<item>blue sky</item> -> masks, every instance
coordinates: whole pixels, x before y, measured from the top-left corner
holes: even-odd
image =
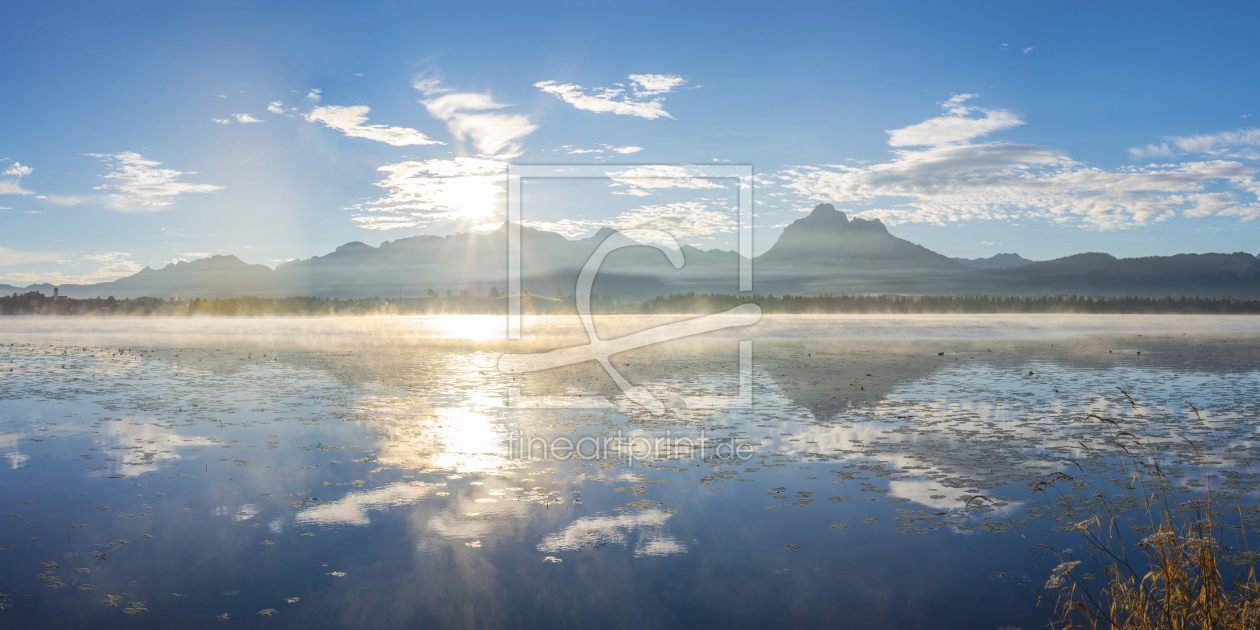
[[[267,265],[323,254],[348,241],[380,242],[421,234],[485,228],[503,220],[499,176],[505,163],[752,164],[757,173],[756,249],[767,248],[785,224],[825,200],[852,214],[885,219],[894,233],[948,255],[973,257],[1013,251],[1037,260],[1093,250],[1128,256],[1218,251],[1260,253],[1260,156],[1257,9],[1245,3],[1159,4],[1147,2],[697,3],[171,3],[135,2],[23,3],[6,7],[0,30],[0,283],[96,282],[216,252]],[[734,190],[724,185],[597,185],[541,185],[528,220],[576,236],[606,224],[627,228],[664,225],[697,245],[727,247]]]

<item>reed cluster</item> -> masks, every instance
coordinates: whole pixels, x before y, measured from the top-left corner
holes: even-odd
[[[1088,508],[1088,517],[1067,529],[1061,549],[1025,541],[1037,567],[1038,579],[1033,585],[1052,629],[1154,630],[1260,629],[1260,589],[1255,568],[1254,536],[1248,530],[1241,500],[1227,511],[1219,510],[1211,483],[1215,471],[1194,442],[1184,438],[1198,461],[1197,469],[1171,473],[1160,460],[1159,451],[1149,439],[1137,436],[1112,419],[1091,413],[1086,420],[1104,426],[1128,477],[1109,480],[1089,474],[1078,462],[1070,461],[1076,473],[1056,472],[1032,487],[1033,494],[1056,493]],[[1207,482],[1203,491],[1185,499],[1185,488],[1175,476],[1194,473]],[[1136,409],[1136,402],[1121,390],[1128,403]],[[1201,423],[1200,412],[1190,406]],[[1240,460],[1250,470],[1250,462]]]

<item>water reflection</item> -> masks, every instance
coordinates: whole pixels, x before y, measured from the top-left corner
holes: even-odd
[[[628,512],[613,516],[596,516],[579,518],[560,531],[546,536],[537,546],[538,551],[550,553],[581,551],[611,545],[632,549],[634,557],[649,556],[663,556],[687,552],[686,546],[668,534],[665,522],[673,515],[654,510]]]
[[[603,409],[522,409],[505,406],[508,387],[532,396],[617,395],[619,390],[594,363],[522,376],[498,374],[494,346],[451,342],[479,340],[470,321],[388,323],[387,331],[407,326],[411,337],[374,336],[357,321],[338,333],[330,322],[301,323],[287,334],[272,322],[214,324],[231,330],[174,337],[114,329],[107,344],[54,331],[6,333],[0,372],[0,451],[5,455],[3,502],[12,515],[0,527],[0,562],[17,581],[0,586],[21,596],[9,613],[25,625],[46,625],[60,609],[80,624],[120,624],[121,612],[76,588],[83,584],[145,605],[126,622],[162,627],[276,609],[269,623],[297,626],[329,619],[409,628],[417,623],[499,625],[528,610],[544,625],[564,622],[566,606],[582,606],[602,620],[640,610],[643,601],[611,601],[604,584],[629,583],[676,619],[703,608],[693,626],[759,621],[823,626],[863,616],[859,625],[914,625],[915,612],[886,606],[870,583],[898,583],[929,598],[989,604],[982,615],[989,625],[1040,623],[1035,606],[1021,593],[984,581],[995,569],[1019,573],[1021,561],[1001,536],[1014,523],[1048,535],[1072,519],[1074,506],[1032,502],[1027,486],[1074,461],[1102,476],[1119,474],[1107,428],[1083,419],[1093,413],[1133,428],[1176,469],[1189,496],[1210,482],[1226,497],[1256,497],[1256,478],[1241,461],[1255,459],[1260,346],[1252,337],[1116,337],[902,341],[793,340],[800,330],[789,325],[781,340],[755,341],[753,409],[688,410],[683,397],[726,394],[737,386],[733,340],[679,342],[617,355],[619,371],[669,404],[666,415],[656,418],[629,405]],[[617,445],[593,459],[514,452],[512,439],[603,438],[614,435],[649,441],[686,437],[750,446],[748,457],[722,457],[716,448],[635,450]],[[53,572],[66,589],[35,579],[55,557],[86,563],[90,573]],[[939,620],[938,627],[973,627],[971,617]],[[967,506],[966,497],[983,492],[996,504]],[[475,601],[477,608],[450,609],[449,601]],[[418,598],[405,584],[422,584],[428,594]]]

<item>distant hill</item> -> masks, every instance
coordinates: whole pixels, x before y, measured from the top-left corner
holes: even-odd
[[[969,259],[956,257],[951,259],[971,268],[982,269],[1000,269],[1024,266],[1036,262],[1024,258],[1018,254],[1014,253],[1002,253],[986,258],[981,258]]]
[[[1087,253],[1036,263],[1010,253],[979,260],[956,260],[892,235],[880,220],[852,219],[829,204],[822,204],[790,225],[768,251],[753,260],[754,290],[760,294],[1057,295],[1260,298],[1260,259],[1245,252],[1122,259],[1101,253]],[[506,236],[503,228],[492,233],[419,236],[383,242],[376,247],[360,242],[350,242],[325,255],[285,263],[275,268],[247,263],[233,256],[217,256],[150,269],[107,283],[61,286],[61,294],[74,297],[199,297],[208,299],[249,295],[264,297],[313,296],[336,298],[421,297],[429,292],[469,290],[482,296],[493,287],[506,291]],[[644,247],[619,250],[608,257],[595,284],[595,292],[633,301],[677,293],[737,293],[738,253],[684,246],[685,267],[674,270],[660,251]],[[523,287],[530,292],[549,296],[558,288],[570,294],[581,266],[611,231],[606,229],[586,238],[571,240],[554,233],[522,226]],[[38,291],[51,295],[51,285],[0,288],[4,293]]]
[[[820,204],[808,215],[787,226],[776,243],[754,261],[754,283],[757,290],[775,293],[927,293],[938,291],[941,283],[951,286],[968,272],[968,268],[940,254],[890,234],[880,220],[851,219],[830,204]]]

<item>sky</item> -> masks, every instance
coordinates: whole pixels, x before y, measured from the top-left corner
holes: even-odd
[[[897,235],[949,256],[984,257],[1010,251],[1038,261],[1094,250],[1123,257],[1260,250],[1260,83],[1254,80],[1260,49],[1254,31],[1260,8],[1244,2],[834,2],[828,3],[126,2],[10,3],[0,26],[0,283],[86,283],[112,280],[151,267],[223,253],[268,266],[328,253],[342,244],[496,228],[505,217],[504,174],[507,164],[625,164],[624,179],[526,182],[524,222],[577,238],[600,227],[664,229],[696,247],[732,249],[736,191],[729,181],[685,177],[686,165],[749,164],[755,172],[754,249],[767,250],[783,227],[825,201],[854,216],[882,219]]]

